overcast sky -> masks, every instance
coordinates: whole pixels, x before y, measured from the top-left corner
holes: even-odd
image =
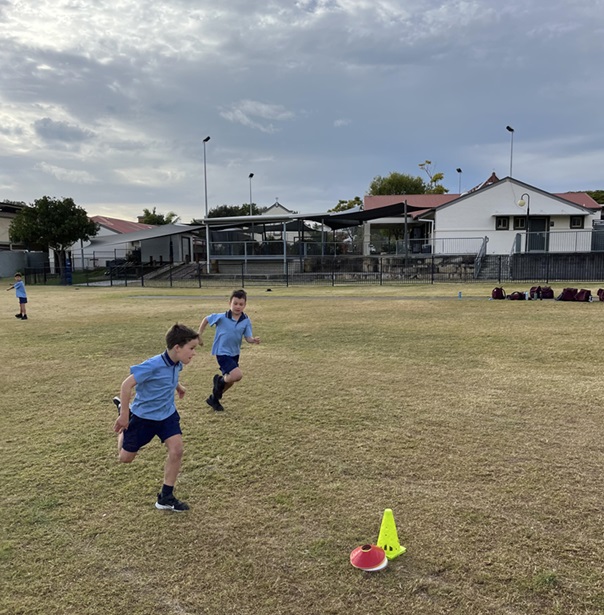
[[[511,162],[513,177],[551,192],[604,188],[604,0],[267,0],[0,0],[0,198],[31,203],[42,196],[71,197],[90,214],[135,220],[145,207],[164,213],[175,211],[184,223],[205,213],[203,138],[211,136],[206,148],[208,206],[249,203],[251,174],[252,201],[263,207],[278,201],[297,212],[320,212],[335,206],[338,200],[364,196],[374,176],[396,172],[423,175],[417,164],[429,158],[452,194],[473,187],[495,171],[500,178],[509,175]]]

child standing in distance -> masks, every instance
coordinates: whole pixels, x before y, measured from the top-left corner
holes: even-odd
[[[183,453],[182,432],[180,426],[180,417],[176,409],[174,397],[175,390],[181,400],[185,396],[185,390],[179,382],[179,372],[194,358],[199,341],[199,334],[188,327],[177,323],[170,328],[166,335],[166,351],[130,368],[130,374],[122,383],[119,397],[113,399],[119,414],[113,429],[118,435],[118,460],[123,463],[131,463],[141,448],[147,444],[156,436],[165,444],[168,454],[164,469],[164,482],[155,504],[158,509],[180,512],[188,510],[189,506],[175,497],[173,491],[180,470]],[[132,394],[136,388],[134,399],[130,405]]]
[[[12,289],[15,289],[17,299],[19,300],[20,312],[14,316],[22,320],[27,320],[28,318],[26,313],[27,295],[25,289],[25,285],[22,279],[22,275],[20,272],[16,272],[14,275],[15,282],[6,289],[8,291]]]
[[[260,338],[253,337],[251,321],[244,311],[247,301],[247,293],[243,290],[234,290],[231,295],[229,303],[229,310],[223,313],[216,313],[206,316],[202,321],[199,328],[200,344],[204,344],[200,337],[208,325],[217,327],[211,352],[216,358],[222,375],[216,374],[213,379],[213,393],[206,399],[206,403],[216,411],[224,411],[220,401],[224,392],[242,379],[243,374],[239,366],[240,347],[244,338],[249,344],[260,344]]]

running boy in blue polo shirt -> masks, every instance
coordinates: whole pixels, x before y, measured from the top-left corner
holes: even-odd
[[[253,337],[251,321],[244,311],[248,297],[244,290],[235,290],[231,295],[229,303],[229,310],[223,313],[215,313],[205,317],[202,321],[199,328],[200,344],[204,344],[200,337],[208,325],[217,327],[211,352],[216,356],[222,375],[216,374],[213,380],[213,393],[206,399],[206,403],[216,411],[225,410],[220,402],[223,393],[244,377],[239,365],[240,350],[243,339],[252,344],[260,344],[260,338]]]
[[[28,318],[26,313],[27,295],[25,289],[25,285],[22,280],[22,276],[20,272],[16,272],[14,275],[15,282],[6,289],[7,291],[13,289],[15,290],[17,299],[19,300],[20,312],[14,316],[22,320],[27,320]]]
[[[183,450],[182,432],[180,426],[180,417],[176,409],[174,395],[175,391],[182,400],[186,391],[179,382],[179,372],[194,358],[199,341],[199,334],[188,327],[177,323],[170,328],[166,335],[166,344],[167,348],[164,352],[130,368],[130,374],[122,383],[119,397],[113,400],[118,409],[119,415],[114,425],[114,430],[118,435],[118,460],[123,463],[131,463],[135,458],[139,450],[147,444],[156,436],[165,444],[168,454],[164,469],[164,483],[155,503],[156,508],[180,512],[190,509],[187,504],[176,499],[173,492],[182,462]],[[129,404],[135,388],[134,400]]]

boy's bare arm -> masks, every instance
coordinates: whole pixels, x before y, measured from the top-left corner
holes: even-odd
[[[203,341],[201,337],[201,336],[208,325],[208,322],[207,317],[204,317],[200,324],[198,331],[200,335],[199,342],[200,345],[203,345]]]
[[[246,342],[247,342],[251,344],[260,344],[260,339],[259,337],[255,337],[247,336],[248,337],[245,337]]]
[[[136,387],[136,382],[134,377],[132,374],[122,382],[120,392],[120,414],[114,425],[114,430],[116,433],[120,433],[128,427],[130,412],[130,402],[134,388]]]

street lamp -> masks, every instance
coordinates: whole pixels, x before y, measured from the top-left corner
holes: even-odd
[[[530,204],[530,195],[527,193],[523,193],[517,203],[521,207],[527,206],[526,214],[525,231],[526,235],[525,246],[525,252],[529,252],[529,226]]]
[[[203,141],[204,165],[204,180],[205,202],[206,247],[206,273],[209,274],[210,272],[210,234],[208,222],[207,220],[208,216],[208,205],[207,182],[206,152],[206,143],[210,140],[210,136],[207,136]]]
[[[513,152],[513,147],[514,127],[513,129],[510,125],[506,126],[506,130],[511,133],[511,138],[510,159],[510,169],[509,173],[510,179],[512,176],[512,172]]]
[[[461,193],[461,182],[462,170],[461,168],[457,168],[456,170],[459,175],[459,189],[458,191],[460,195]]]
[[[249,180],[250,200],[250,208],[249,215],[252,215],[253,213],[252,202],[253,204],[252,197],[252,178],[254,177],[254,173],[250,173],[249,176]]]

